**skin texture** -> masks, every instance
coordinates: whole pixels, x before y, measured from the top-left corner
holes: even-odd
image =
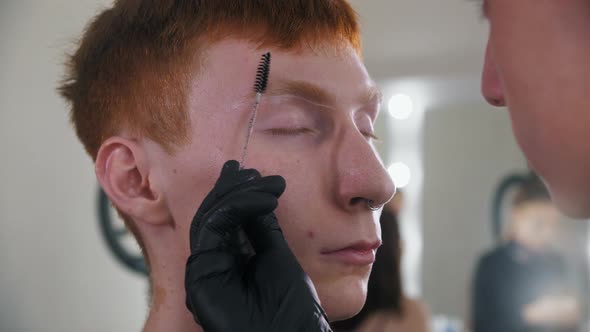
[[[152,266],[152,277],[155,288],[153,303],[145,330],[195,331],[195,322],[185,306],[184,277],[186,260],[189,254],[188,231],[193,215],[217,178],[222,165],[228,159],[240,159],[253,101],[253,82],[261,53],[272,51],[271,69],[268,90],[262,100],[244,167],[258,169],[262,175],[282,175],[288,186],[280,199],[276,214],[291,249],[314,283],[325,311],[331,320],[341,319],[357,313],[364,303],[371,265],[355,265],[345,264],[324,254],[359,241],[380,242],[378,215],[367,208],[365,199],[384,205],[396,191],[371,142],[372,123],[376,117],[380,100],[362,62],[352,48],[344,47],[336,52],[333,44],[287,52],[275,49],[257,49],[247,41],[225,40],[211,46],[200,64],[199,74],[193,79],[188,104],[192,130],[189,144],[178,147],[174,155],[169,154],[158,144],[123,133],[104,142],[97,159],[96,172],[102,186],[116,205],[133,218],[143,238]],[[286,88],[285,81],[307,82],[317,86],[315,90],[307,89],[305,98],[301,97],[301,89]],[[328,98],[318,98],[320,89]]]
[[[531,167],[544,179],[558,207],[572,218],[590,218],[590,142],[590,99],[588,92],[590,81],[590,2],[586,0],[486,0],[484,4],[484,12],[491,25],[482,79],[482,94],[491,105],[508,107],[515,136]]]

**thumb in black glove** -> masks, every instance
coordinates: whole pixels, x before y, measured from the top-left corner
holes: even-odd
[[[285,189],[285,180],[279,176],[262,177],[255,169],[240,170],[237,162],[232,160],[225,163],[220,176],[212,190],[200,206],[193,220],[190,231],[191,255],[188,260],[185,283],[188,308],[206,332],[253,331],[331,331],[325,314],[318,302],[314,287],[292,253],[287,244],[273,212],[278,203],[278,199]],[[243,229],[255,252],[245,255],[238,235]]]

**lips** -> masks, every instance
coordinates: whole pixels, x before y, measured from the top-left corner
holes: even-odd
[[[381,245],[381,241],[361,241],[333,250],[322,251],[322,255],[327,259],[348,265],[367,265],[372,264],[375,260],[375,255],[377,248]]]

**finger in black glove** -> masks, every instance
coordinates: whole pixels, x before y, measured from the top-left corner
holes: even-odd
[[[218,180],[199,208],[192,222],[190,232],[191,255],[188,260],[185,283],[188,308],[206,332],[253,331],[331,331],[325,313],[319,304],[313,285],[288,247],[273,211],[278,206],[278,199],[285,189],[285,180],[279,176],[262,177],[255,169],[240,170],[238,162],[233,160],[225,163]],[[243,246],[237,234],[244,231],[254,251],[249,256],[236,249]]]

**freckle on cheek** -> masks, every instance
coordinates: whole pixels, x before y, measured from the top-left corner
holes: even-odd
[[[307,234],[310,239],[313,239],[315,236],[314,232],[312,231],[308,231]]]

